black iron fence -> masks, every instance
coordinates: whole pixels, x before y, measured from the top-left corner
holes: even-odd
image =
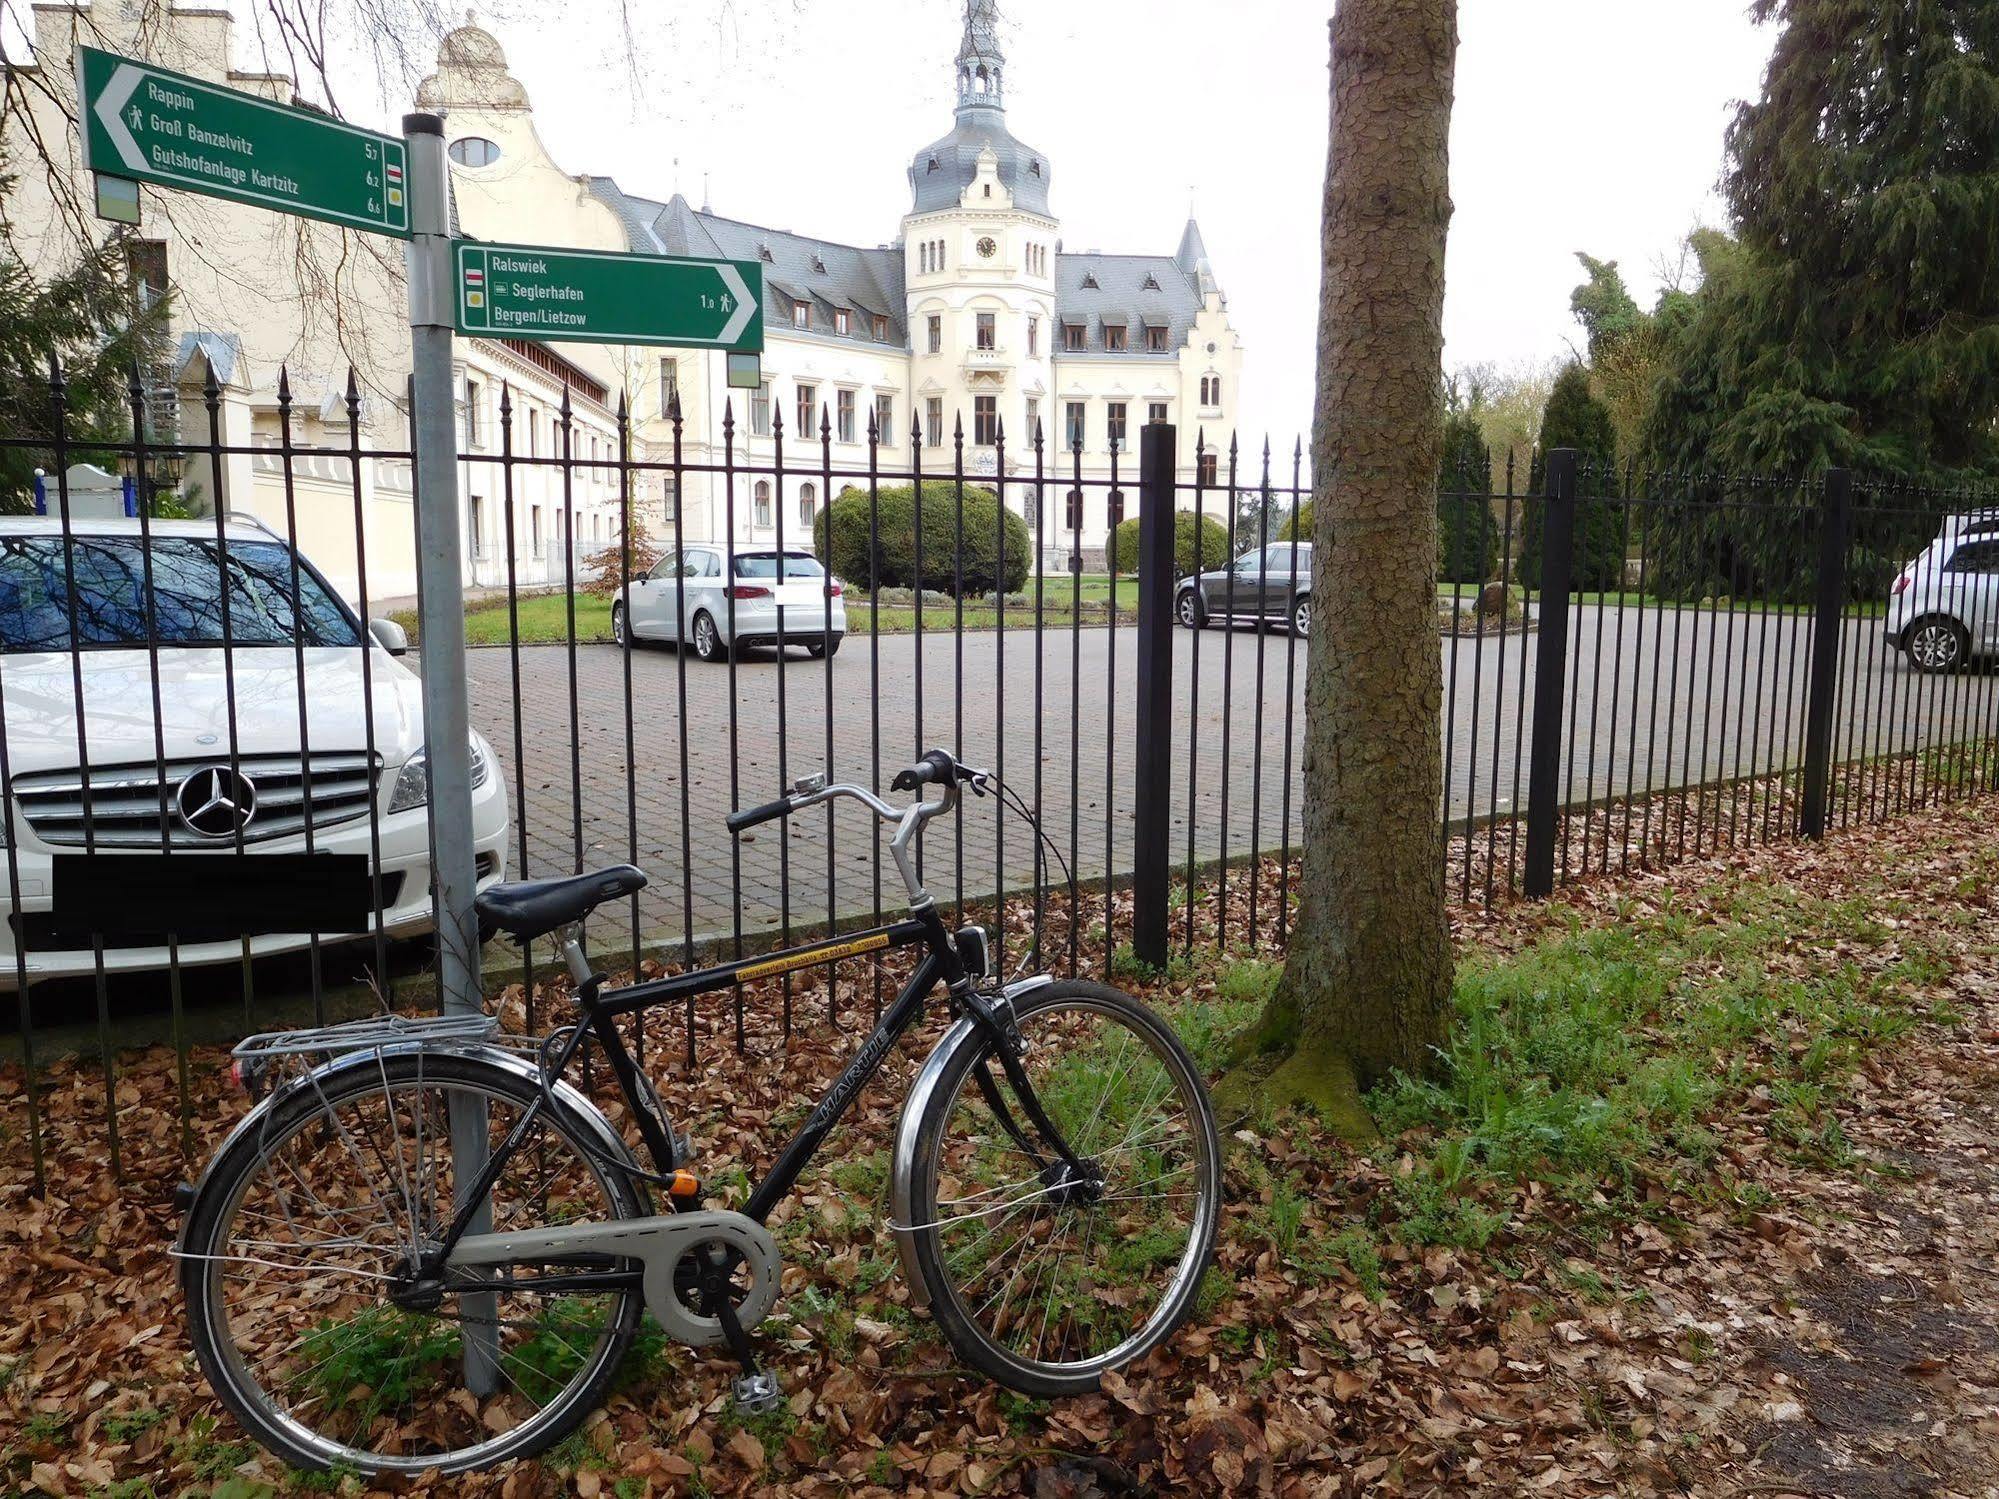
[[[651,872],[650,887],[592,921],[601,962],[681,966],[880,918],[898,888],[876,828],[830,810],[730,840],[722,818],[814,774],[877,786],[931,743],[996,772],[1025,807],[971,801],[928,841],[921,872],[934,893],[991,924],[1004,962],[1108,973],[1209,947],[1281,948],[1295,913],[1310,599],[1340,582],[1317,568],[1293,521],[1310,492],[1301,445],[1247,449],[1157,427],[1097,454],[991,428],[850,432],[826,410],[802,442],[769,408],[693,440],[676,407],[646,429],[566,388],[536,410],[503,386],[490,430],[463,423],[469,633],[468,702],[481,741],[477,825],[481,879],[550,875],[627,860]],[[244,1028],[291,1006],[323,1019],[377,996],[423,1004],[431,898],[420,712],[394,624],[369,625],[417,548],[409,449],[369,444],[358,386],[300,396],[283,380],[244,441],[225,441],[225,391],[189,391],[171,444],[136,382],[124,440],[79,436],[54,373],[49,430],[0,438],[45,468],[46,515],[0,524],[0,804],[7,808],[6,871],[20,1058],[5,1148],[42,1151],[36,1077],[47,1029],[85,1019],[103,1066],[107,1155],[118,1169],[116,1016],[163,1007],[185,1068],[189,1007],[239,1004]],[[1862,822],[1994,788],[1999,717],[1999,516],[1977,519],[1985,497],[1853,481],[1613,473],[1559,452],[1496,471],[1490,493],[1439,496],[1446,574],[1436,600],[1443,683],[1442,857],[1457,901],[1487,904],[1589,878]],[[739,991],[723,1015],[688,1015],[654,1046],[691,1067],[703,1038],[738,1047],[872,1015],[883,975],[859,959],[818,985]],[[487,947],[486,982],[518,994],[536,1027],[551,954]],[[128,514],[76,489],[80,460],[131,480]],[[1140,518],[1135,555],[1112,531]]]

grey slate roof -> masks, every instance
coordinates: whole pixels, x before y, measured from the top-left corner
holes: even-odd
[[[1012,194],[1017,208],[1050,216],[1048,192],[1051,171],[1046,155],[1016,140],[1007,129],[1003,110],[989,105],[960,106],[953,130],[913,156],[909,171],[914,213],[954,207],[975,176],[979,154],[989,144],[996,155],[998,176]]]
[[[791,302],[796,297],[813,303],[812,333],[878,347],[907,347],[901,250],[893,248],[861,248],[770,229],[695,210],[681,194],[664,204],[626,194],[609,177],[590,177],[589,191],[618,215],[634,252],[761,261],[764,267],[766,323],[774,329],[788,329],[792,323]],[[888,317],[888,339],[876,341],[870,328],[873,314]],[[845,336],[835,333],[834,309],[850,310],[850,331]]]
[[[812,333],[837,340],[832,313],[839,306],[853,310],[846,340],[880,347],[870,331],[871,315],[887,315],[890,347],[908,347],[902,250],[855,247],[749,224],[696,210],[680,195],[665,203],[625,194],[609,177],[590,177],[589,190],[619,217],[634,252],[763,261],[765,280],[765,317],[772,329],[789,329],[794,297],[813,303]],[[1089,357],[1146,359],[1169,357],[1146,349],[1145,327],[1165,325],[1169,353],[1184,346],[1208,289],[1218,292],[1197,225],[1190,219],[1175,256],[1060,253],[1055,258],[1056,323],[1084,323]],[[1106,322],[1128,326],[1126,349],[1106,350],[1102,330]],[[1056,357],[1068,353],[1059,326],[1053,334]]]
[[[1096,358],[1168,357],[1145,349],[1145,326],[1166,325],[1168,350],[1176,353],[1185,342],[1203,300],[1195,277],[1181,267],[1174,257],[1061,252],[1055,259],[1057,324],[1083,323],[1086,329],[1087,353]],[[1128,325],[1126,349],[1105,350],[1102,328],[1107,323]],[[1058,328],[1055,346],[1057,358],[1078,352],[1069,350]],[[1148,275],[1157,283],[1157,291],[1145,287]],[[1098,283],[1094,288],[1084,285],[1091,276]]]
[[[241,338],[236,334],[225,332],[190,332],[180,334],[173,362],[173,369],[177,382],[185,375],[195,355],[199,353],[206,359],[218,386],[229,386],[235,377],[242,354]]]

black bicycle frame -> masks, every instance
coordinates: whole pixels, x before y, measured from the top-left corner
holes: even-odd
[[[605,994],[597,977],[579,988],[575,1000],[582,1017],[558,1050],[550,1076],[560,1079],[587,1037],[599,1044],[659,1174],[671,1173],[677,1164],[673,1142],[649,1102],[640,1072],[614,1022],[619,1016],[670,1004],[752,980],[867,952],[922,945],[929,949],[874,1029],[754,1190],[742,1212],[761,1223],[794,1185],[813,1155],[903,1034],[922,1017],[926,1001],[941,982],[952,994],[969,994],[969,981],[955,941],[933,904],[900,921],[828,940],[624,987]],[[534,1101],[489,1158],[459,1204],[443,1240],[428,1258],[440,1266],[469,1226],[509,1158],[522,1146],[546,1099],[546,1093]],[[1036,1101],[1028,1107],[1037,1124],[1049,1129]]]

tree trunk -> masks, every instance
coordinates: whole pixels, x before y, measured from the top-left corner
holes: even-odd
[[[1444,907],[1440,814],[1442,673],[1434,604],[1437,561],[1435,486],[1441,450],[1441,324],[1449,201],[1447,165],[1456,35],[1455,0],[1340,0],[1332,24],[1332,128],[1324,202],[1318,386],[1313,437],[1315,592],[1307,675],[1301,903],[1280,985],[1224,1087],[1238,1102],[1313,1103],[1349,1136],[1372,1132],[1359,1095],[1393,1069],[1422,1070],[1446,1033],[1452,963]]]

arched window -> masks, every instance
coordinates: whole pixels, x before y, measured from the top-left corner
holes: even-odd
[[[501,154],[500,149],[494,141],[485,137],[467,136],[453,141],[448,148],[449,157],[459,165],[472,168],[484,167],[496,162]]]
[[[1221,394],[1222,386],[1221,377],[1216,373],[1202,376],[1200,384],[1200,405],[1205,408],[1220,407],[1222,398]]]
[[[816,486],[809,482],[801,485],[798,494],[798,523],[809,530],[813,525],[816,512]]]
[[[760,528],[769,528],[772,523],[771,496],[770,483],[765,480],[758,480],[754,488],[753,524]]]

